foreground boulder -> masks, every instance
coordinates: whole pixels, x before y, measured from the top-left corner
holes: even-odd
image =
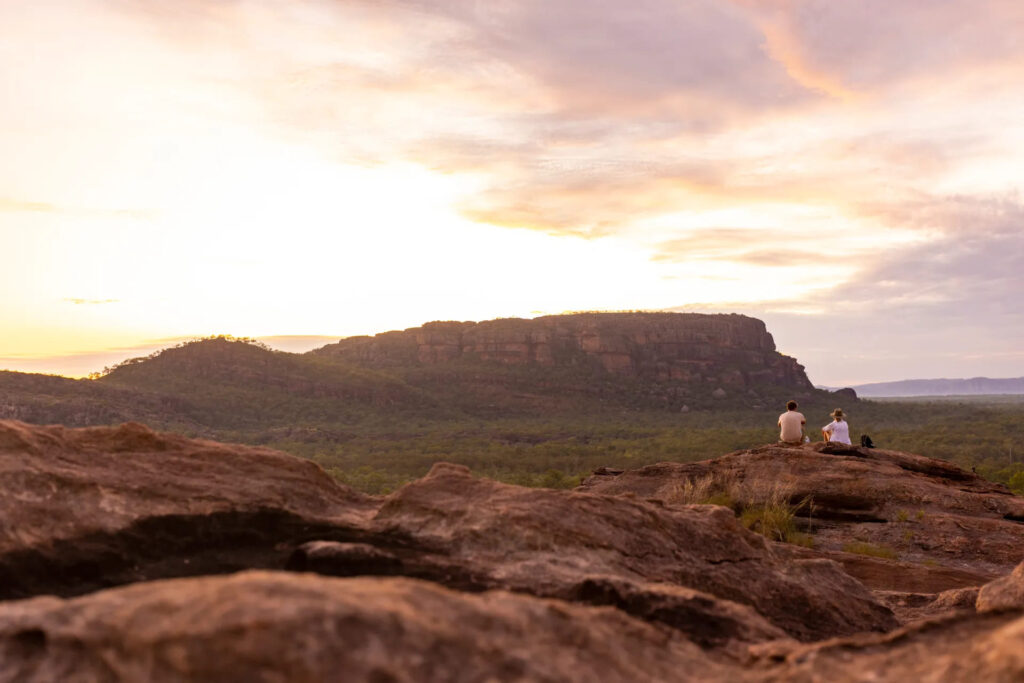
[[[69,595],[150,578],[231,571],[253,567],[281,567],[291,549],[277,546],[317,537],[349,538],[377,507],[373,499],[339,485],[312,462],[267,449],[228,445],[154,432],[133,422],[116,428],[42,427],[0,420],[0,600],[47,592]]]
[[[780,683],[863,683],[867,681],[901,683],[910,681],[952,683],[1013,683],[1024,679],[1024,611],[956,615],[912,625],[888,634],[866,634],[810,645],[792,646],[784,644],[765,658],[776,663],[763,662],[751,666],[752,680]],[[775,645],[766,645],[761,654],[770,653]]]
[[[948,590],[940,593],[912,593],[892,591],[875,591],[874,595],[894,612],[901,623],[908,624],[961,612],[972,613],[976,611],[975,606],[980,587],[969,587]]]
[[[1024,558],[1024,499],[1014,496],[1005,486],[994,484],[944,461],[900,452],[818,444],[813,447],[764,446],[697,463],[663,463],[617,474],[594,475],[579,490],[660,500],[671,505],[709,500],[739,508],[759,505],[772,499],[790,504],[803,519],[800,528],[812,536],[813,551],[795,550],[794,555],[827,557],[842,562],[847,571],[876,590],[940,593],[946,590],[980,585],[1007,573]]]
[[[475,596],[408,579],[342,579],[272,572],[248,572],[231,576],[168,580],[113,589],[70,600],[47,597],[0,604],[0,681],[287,681],[295,683],[334,680],[371,681],[549,681],[728,680],[728,669],[671,630],[651,626],[609,608],[582,607],[498,591]]]
[[[371,573],[412,575],[471,590],[499,587],[546,597],[620,606],[632,613],[692,630],[687,624],[716,623],[728,632],[769,634],[763,624],[750,622],[738,630],[725,625],[738,613],[734,606],[711,604],[716,600],[750,606],[775,627],[796,638],[811,640],[865,631],[891,629],[897,625],[890,611],[876,602],[866,589],[831,561],[790,559],[775,553],[763,537],[740,527],[730,510],[700,504],[674,508],[624,497],[524,488],[473,477],[465,467],[439,463],[426,477],[387,497],[369,526],[372,547],[322,543],[301,547],[291,561],[292,568],[331,574]],[[682,596],[674,587],[685,587],[702,595]]]
[[[165,580],[112,589],[68,600],[49,596],[0,604],[0,681],[227,681],[524,681],[724,681],[743,683],[844,681],[975,683],[979,681],[1018,681],[1024,677],[1024,610],[964,615],[919,624],[888,634],[863,634],[809,645],[782,640],[752,647],[742,661],[698,647],[673,629],[645,623],[614,609],[582,606],[501,591],[472,594],[448,590],[435,584],[400,578],[334,578],[279,572],[246,572],[229,576]]]
[[[994,581],[982,587],[978,593],[975,607],[982,612],[1005,609],[1024,609],[1024,561],[1009,575]]]
[[[312,462],[273,451],[212,443],[153,432],[139,425],[74,430],[0,422],[0,599],[50,593],[71,596],[110,586],[162,578],[224,573],[250,568],[313,570],[324,574],[410,576],[469,591],[499,588],[582,603],[616,606],[636,616],[677,629],[706,647],[727,648],[789,636],[805,641],[897,626],[891,613],[832,561],[792,558],[776,552],[763,538],[742,528],[727,509],[711,506],[671,507],[622,497],[515,487],[472,477],[464,467],[438,464],[430,475],[384,499],[363,496],[337,484]]]

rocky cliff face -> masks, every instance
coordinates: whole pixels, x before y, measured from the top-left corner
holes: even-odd
[[[773,339],[762,321],[741,315],[714,315],[671,313],[597,313],[541,317],[534,319],[502,319],[478,323],[436,322],[415,328],[367,337],[348,338],[317,351],[375,368],[411,364],[437,364],[468,359],[515,365],[561,366],[593,365],[613,374],[657,380],[680,380],[688,382],[710,382],[727,387],[770,385],[803,388],[811,386],[802,366],[794,359],[777,353]]]

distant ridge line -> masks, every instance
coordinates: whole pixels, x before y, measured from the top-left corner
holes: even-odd
[[[913,379],[856,385],[852,387],[860,397],[944,396],[965,395],[997,395],[1001,394],[1014,395],[1024,394],[1024,377],[1003,378],[974,377],[959,379],[944,378],[932,379]]]

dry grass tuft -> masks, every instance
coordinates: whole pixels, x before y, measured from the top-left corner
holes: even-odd
[[[731,508],[738,516],[742,525],[772,540],[797,544],[806,547],[813,547],[813,537],[808,533],[799,531],[797,513],[805,508],[809,514],[806,531],[810,531],[813,515],[813,504],[809,496],[793,503],[794,489],[792,485],[776,481],[740,481],[733,472],[708,474],[685,481],[674,488],[665,501],[674,504],[716,504]]]

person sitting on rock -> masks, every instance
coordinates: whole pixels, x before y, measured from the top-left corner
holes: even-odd
[[[842,410],[838,408],[831,412],[834,421],[822,428],[822,433],[826,443],[839,443],[847,445],[852,445],[849,434],[849,428],[848,424],[845,420],[845,416]]]
[[[803,427],[806,423],[804,415],[796,410],[798,406],[796,401],[790,400],[787,404],[787,412],[779,416],[778,425],[781,429],[780,436],[780,442],[787,444],[798,444],[802,443],[803,433]]]

